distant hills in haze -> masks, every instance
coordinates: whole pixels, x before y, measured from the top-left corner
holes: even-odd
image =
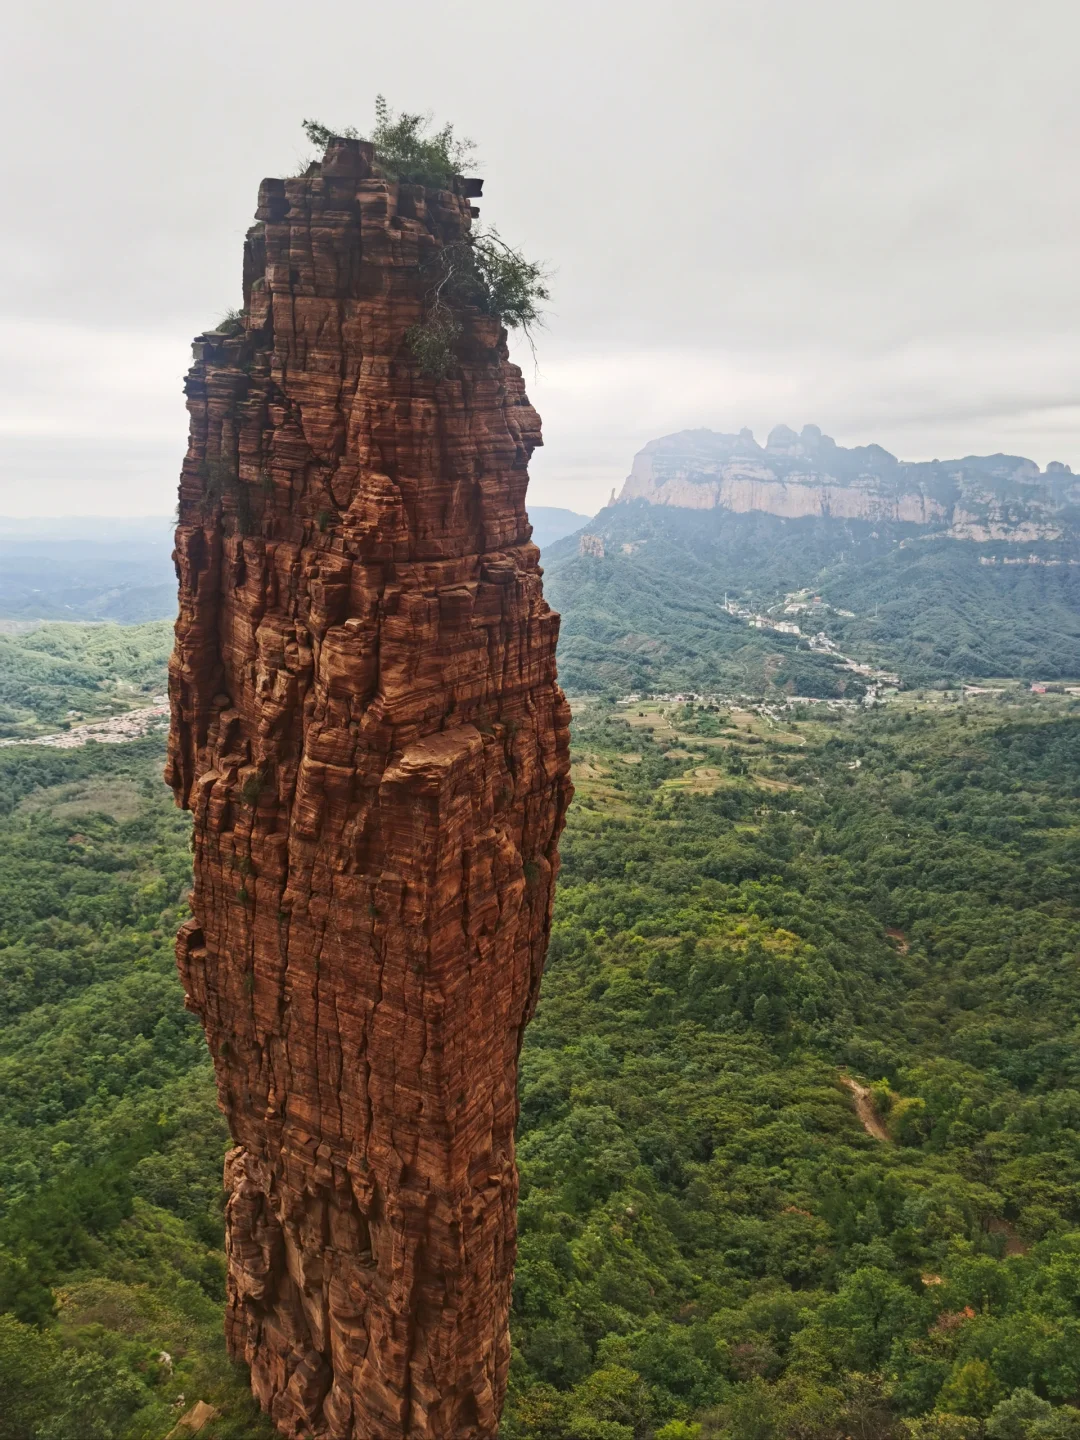
[[[176,581],[171,558],[174,522],[167,516],[150,517],[70,517],[65,519],[0,517],[0,620],[28,621],[43,620],[106,621],[131,624],[175,617]],[[587,523],[588,517],[565,508],[530,506],[534,541],[543,549]]]
[[[907,684],[940,684],[1003,675],[1048,679],[1080,677],[1080,481],[1064,463],[1040,467],[1023,457],[1000,455],[905,463],[877,445],[846,449],[809,424],[799,433],[780,425],[761,446],[747,429],[734,436],[696,429],[656,439],[640,451],[619,496],[576,537],[558,542],[545,557],[547,596],[564,617],[559,671],[570,689],[706,689],[723,686],[814,696],[856,694],[858,680],[812,639],[823,634],[838,648],[896,669]]]
[[[108,620],[129,624],[174,617],[176,605],[176,581],[172,564],[173,522],[167,517],[75,517],[61,519],[0,517],[0,618],[11,620]]]
[[[528,506],[528,514],[533,527],[532,540],[541,550],[545,550],[564,537],[576,532],[589,522],[590,517],[568,509],[556,507]]]

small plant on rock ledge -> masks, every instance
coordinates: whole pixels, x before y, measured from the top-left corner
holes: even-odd
[[[441,250],[432,264],[432,281],[426,301],[424,318],[405,333],[406,345],[423,374],[435,380],[446,379],[454,367],[454,344],[462,331],[454,307],[471,307],[498,319],[506,328],[521,330],[532,346],[534,328],[542,324],[542,307],[550,298],[546,271],[504,240],[493,228],[474,232]],[[375,101],[376,121],[371,137],[380,171],[389,177],[434,188],[449,188],[465,168],[475,168],[473,141],[457,137],[451,124],[431,132],[431,116],[393,111],[381,94]],[[352,126],[336,131],[318,121],[306,119],[302,126],[310,142],[324,151],[334,137],[361,138]]]
[[[260,770],[246,778],[240,788],[240,796],[244,804],[252,808],[256,807],[268,782],[268,776],[264,771]]]
[[[406,331],[405,340],[422,373],[432,379],[441,380],[447,378],[453,366],[454,360],[453,346],[461,328],[447,308],[443,306],[433,310],[422,322],[413,325]]]
[[[242,309],[230,308],[224,314],[214,329],[214,333],[231,336],[243,333],[245,326],[246,311]]]

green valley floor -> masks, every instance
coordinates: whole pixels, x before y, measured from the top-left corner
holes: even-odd
[[[792,722],[749,711],[593,703],[575,715],[575,784],[550,959],[522,1065],[520,1248],[512,1323],[514,1358],[503,1440],[923,1440],[1080,1438],[1080,898],[1080,713],[1071,700],[1009,693],[951,704],[906,697],[864,715],[808,709]],[[272,1434],[223,1351],[220,1168],[226,1141],[200,1027],[184,1009],[171,953],[189,882],[188,827],[160,783],[162,740],[152,736],[128,745],[0,752],[0,1440],[161,1440],[198,1400],[215,1408],[202,1440],[255,1440]]]

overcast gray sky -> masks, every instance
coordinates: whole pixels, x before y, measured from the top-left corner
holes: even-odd
[[[845,444],[876,440],[911,459],[1002,449],[1080,466],[1080,178],[1076,73],[1080,12],[1074,0],[733,0],[602,3],[586,0],[341,3],[337,0],[188,0],[181,6],[119,0],[43,3],[10,11],[5,32],[3,222],[0,232],[0,514],[163,513],[172,508],[186,425],[180,388],[191,336],[239,301],[241,246],[261,176],[289,173],[306,154],[301,118],[367,127],[378,90],[397,108],[432,110],[478,140],[485,182],[484,219],[553,269],[554,299],[529,389],[544,418],[546,448],[534,460],[532,501],[595,511],[646,439],[694,424],[724,429],[816,422]]]

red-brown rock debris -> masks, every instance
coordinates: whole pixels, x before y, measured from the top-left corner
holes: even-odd
[[[558,617],[547,607],[525,507],[528,461],[541,432],[497,319],[463,308],[450,378],[426,379],[405,335],[429,305],[433,256],[469,232],[476,181],[442,192],[378,177],[370,145],[337,140],[303,178],[264,181],[246,249],[242,316],[198,338],[187,388],[192,433],[182,475],[176,553],[181,603],[171,675],[170,784],[194,817],[194,915],[178,936],[178,962],[190,1005],[204,1022],[235,1147],[226,1160],[229,1347],[251,1367],[253,1391],[285,1435],[380,1440],[402,1437],[488,1437],[495,1434],[510,1360],[507,1321],[515,1249],[517,1058],[544,961],[568,785],[568,708],[555,680]]]

